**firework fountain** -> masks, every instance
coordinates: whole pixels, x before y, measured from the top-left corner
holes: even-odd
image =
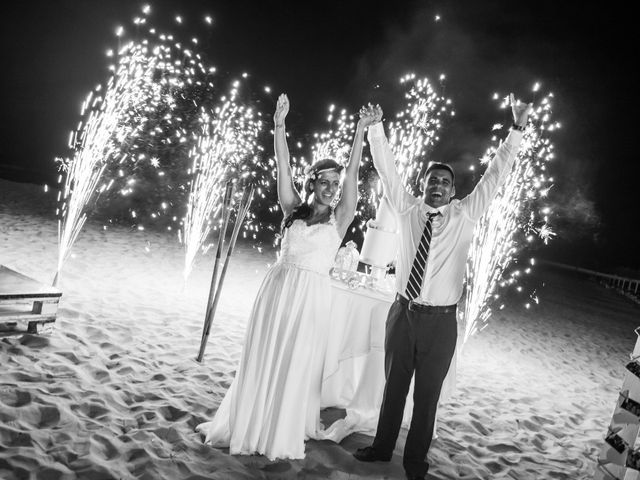
[[[120,48],[122,27],[117,32],[119,46],[116,65],[110,68],[115,72],[107,84],[104,95],[100,96],[101,86],[89,96],[82,109],[83,120],[71,138],[72,158],[59,160],[62,172],[58,182],[65,182],[59,194],[59,258],[55,284],[59,280],[61,269],[86,220],[89,205],[109,223],[123,223],[142,231],[148,226],[176,229],[185,247],[185,281],[191,270],[197,250],[202,249],[211,230],[218,227],[213,221],[222,186],[229,176],[251,177],[261,149],[255,142],[261,126],[260,113],[241,104],[239,97],[240,81],[234,81],[228,93],[221,96],[213,80],[216,68],[206,65],[200,54],[191,48],[199,43],[195,38],[189,43],[180,43],[172,35],[159,32],[147,24],[150,7],[144,6],[144,16],[134,18],[137,39]],[[182,23],[182,17],[176,17],[176,23]]]
[[[415,74],[409,74],[402,77],[399,82],[404,91],[405,105],[403,109],[396,113],[393,120],[388,124],[390,145],[395,155],[397,166],[407,187],[411,190],[416,189],[417,178],[424,165],[426,155],[439,139],[438,134],[445,122],[446,118],[456,114],[451,108],[451,100],[436,92],[427,78],[417,78]],[[330,105],[327,120],[329,125],[326,131],[313,134],[314,142],[312,146],[313,161],[329,157],[344,162],[348,158],[356,124],[354,116],[343,109],[338,112],[335,105]],[[375,216],[375,211],[382,194],[382,186],[380,182],[364,187],[361,180],[361,194],[357,211],[360,223],[352,229],[352,233],[363,230],[367,220]],[[373,169],[372,163],[363,161],[362,169],[366,172]],[[302,167],[306,165],[303,160]]]
[[[425,167],[429,151],[439,139],[438,134],[447,118],[455,115],[455,111],[451,109],[451,100],[436,92],[427,78],[417,79],[414,73],[401,78],[400,83],[409,89],[405,94],[406,103],[405,108],[396,114],[395,119],[389,123],[389,143],[395,155],[398,169],[404,183],[414,194],[418,194],[419,176]]]
[[[466,300],[464,312],[464,341],[484,327],[491,313],[491,305],[500,298],[497,288],[515,284],[521,275],[529,273],[535,260],[530,259],[530,265],[521,270],[514,270],[508,279],[504,279],[504,272],[526,245],[539,238],[545,243],[554,235],[549,225],[550,207],[540,205],[549,191],[553,178],[547,173],[547,165],[554,157],[554,147],[549,136],[561,125],[552,120],[552,104],[553,94],[548,94],[531,113],[515,163],[504,184],[475,228],[466,268]],[[480,161],[486,164],[496,151],[498,139],[495,135],[492,139],[492,144]],[[518,241],[516,232],[524,232],[526,242]],[[507,108],[509,100],[505,97],[499,107]],[[495,125],[494,130],[501,129],[503,125]],[[529,308],[531,303],[526,303],[524,307]],[[532,301],[537,301],[533,292]],[[496,93],[493,99],[500,99]]]
[[[201,111],[201,130],[198,136],[197,144],[190,154],[193,161],[192,172],[194,176],[191,186],[187,207],[187,212],[182,225],[182,238],[185,248],[185,258],[184,277],[185,283],[191,271],[197,252],[204,247],[212,228],[213,221],[220,207],[220,200],[225,190],[225,180],[231,175],[236,176],[256,150],[257,137],[262,124],[257,115],[252,109],[238,103],[238,89],[241,85],[236,80],[228,96],[222,96],[220,105],[212,112]]]
[[[312,163],[325,158],[331,158],[341,163],[346,163],[350,154],[350,148],[356,124],[354,115],[348,115],[346,109],[342,109],[338,114],[335,105],[330,105],[327,120],[329,125],[334,124],[334,127],[320,133],[313,133],[314,143],[312,146]]]
[[[64,182],[58,196],[59,207],[56,212],[58,219],[58,236],[59,250],[56,275],[54,281],[54,285],[58,283],[63,265],[87,218],[86,207],[97,198],[98,194],[109,188],[108,184],[98,185],[109,162],[122,162],[127,157],[122,155],[122,144],[135,138],[144,127],[144,115],[136,122],[129,121],[134,117],[140,117],[153,93],[152,82],[152,73],[156,67],[157,58],[148,56],[147,48],[142,45],[129,45],[124,49],[115,73],[109,80],[103,94],[100,86],[90,94],[84,102],[81,113],[84,118],[75,132],[71,135],[69,146],[74,152],[72,158],[58,159],[62,173],[59,177],[59,183]]]

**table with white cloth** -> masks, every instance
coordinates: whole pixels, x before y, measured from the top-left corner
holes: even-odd
[[[332,280],[332,302],[329,337],[325,359],[322,392],[322,407],[337,407],[346,409],[346,417],[335,422],[324,431],[323,438],[339,442],[348,435],[355,432],[361,432],[373,435],[376,428],[385,385],[384,358],[385,325],[388,312],[394,300],[395,294],[382,292],[362,287],[351,289],[342,281]],[[455,379],[455,354],[442,390],[441,401],[450,395]],[[407,398],[403,420],[403,426],[409,426],[413,404],[413,380]]]

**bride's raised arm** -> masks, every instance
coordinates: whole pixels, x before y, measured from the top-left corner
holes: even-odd
[[[335,212],[338,234],[344,236],[354,217],[357,205],[358,197],[358,175],[362,152],[364,137],[364,132],[366,128],[380,121],[382,117],[382,109],[378,106],[373,106],[369,104],[367,107],[362,107],[359,113],[360,117],[357,125],[349,160],[345,170],[345,175],[342,186],[342,192],[341,197]]]
[[[277,178],[278,198],[285,217],[287,217],[301,202],[300,196],[294,185],[290,163],[290,157],[286,138],[285,121],[286,116],[289,110],[289,101],[286,94],[281,94],[278,99],[275,113],[274,114],[274,147],[277,165]]]

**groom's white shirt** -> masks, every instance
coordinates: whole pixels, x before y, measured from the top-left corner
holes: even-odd
[[[461,200],[453,199],[448,205],[435,209],[425,204],[421,198],[417,198],[406,191],[395,165],[394,156],[384,132],[383,124],[380,122],[368,128],[368,137],[375,167],[380,175],[389,202],[396,214],[399,237],[396,270],[396,290],[405,297],[406,286],[415,255],[426,221],[427,213],[436,210],[442,213],[433,220],[433,233],[420,297],[416,299],[417,303],[442,306],[456,304],[462,296],[466,260],[476,222],[487,209],[512,167],[522,138],[522,132],[512,130],[499,148],[484,174],[470,194]]]

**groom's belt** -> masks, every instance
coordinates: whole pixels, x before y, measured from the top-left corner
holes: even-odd
[[[420,313],[437,314],[443,314],[447,313],[456,312],[457,306],[456,304],[445,306],[439,306],[425,305],[417,303],[411,300],[411,301],[398,293],[396,296],[396,301],[404,305],[408,306],[408,310]]]

